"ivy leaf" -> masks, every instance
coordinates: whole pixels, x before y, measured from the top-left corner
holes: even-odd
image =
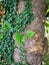
[[[0,39],[4,38],[3,37],[3,34],[1,32],[0,34]]]
[[[24,36],[22,34],[16,33],[16,40],[19,46],[20,45],[21,46],[24,41]]]
[[[29,38],[30,38],[36,33],[31,30],[28,30],[26,33],[26,37]]]
[[[7,21],[5,21],[2,27],[4,30],[9,29],[11,29],[11,26],[9,22]]]

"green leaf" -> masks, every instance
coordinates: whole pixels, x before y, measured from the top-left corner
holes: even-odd
[[[3,37],[3,34],[1,32],[0,34],[0,39],[4,38]]]
[[[9,29],[11,29],[11,24],[7,21],[5,21],[2,27],[4,30]]]
[[[30,38],[36,33],[31,30],[28,30],[26,33],[26,37],[29,38]]]
[[[20,45],[21,46],[24,41],[24,36],[22,34],[16,33],[16,40],[19,46]]]
[[[47,3],[49,3],[49,0],[46,0]]]
[[[45,25],[47,26],[45,27],[49,27],[49,21],[46,21]]]
[[[47,14],[49,11],[49,9],[47,9]]]

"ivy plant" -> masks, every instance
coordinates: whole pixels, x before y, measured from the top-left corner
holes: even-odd
[[[24,36],[22,34],[18,33],[16,33],[16,40],[19,46],[20,45],[21,46],[24,41]]]
[[[13,56],[14,49],[15,48],[14,45],[16,45],[14,44],[13,34],[16,33],[16,40],[17,41],[20,48],[20,51],[21,51],[20,56],[21,56],[21,61],[25,61],[26,63],[24,65],[27,65],[27,64],[29,65],[26,60],[26,55],[25,54],[27,53],[25,51],[23,46],[24,36],[19,33],[25,30],[24,29],[25,29],[27,24],[31,23],[31,20],[33,20],[34,19],[34,15],[32,11],[32,0],[30,0],[29,1],[27,0],[24,2],[25,9],[21,13],[17,13],[17,10],[18,10],[18,3],[20,2],[18,0],[1,0],[2,6],[4,11],[5,11],[5,15],[4,14],[2,15],[2,19],[3,19],[3,25],[0,26],[0,31],[2,32],[0,33],[0,50],[2,51],[0,52],[0,63],[1,65],[11,65],[11,63],[14,63],[14,65],[23,65],[21,62],[15,64],[15,61],[13,60],[13,57],[12,57]],[[32,31],[29,32],[30,36],[28,36],[29,38],[33,36],[33,32]],[[24,57],[23,60],[22,60],[23,53],[24,53]],[[30,33],[30,32],[32,32]],[[22,53],[22,52],[24,52]],[[1,30],[2,30],[2,31]],[[28,35],[28,34],[27,34]]]
[[[31,30],[27,30],[26,35],[26,37],[30,39],[30,37],[31,39],[34,35],[36,33]]]

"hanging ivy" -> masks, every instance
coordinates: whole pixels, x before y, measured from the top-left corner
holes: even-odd
[[[0,27],[0,51],[1,49],[0,54],[0,64],[3,65],[10,65],[11,63],[15,63],[14,65],[29,65],[26,60],[26,54],[24,53],[26,53],[24,49],[23,44],[19,46],[21,48],[19,48],[21,52],[20,55],[21,59],[21,61],[26,61],[26,63],[25,64],[21,64],[23,63],[21,62],[16,63],[14,62],[13,58],[12,58],[15,47],[14,42],[12,35],[15,33],[19,34],[17,33],[19,33],[23,31],[26,27],[26,25],[30,23],[32,19],[33,21],[34,17],[32,10],[32,0],[28,0],[30,1],[26,0],[24,3],[25,8],[21,13],[17,13],[18,7],[18,2],[20,1],[16,0],[3,0],[1,1],[2,3],[3,11],[5,11],[5,14],[2,15],[3,23]],[[19,36],[19,35],[17,35],[16,37],[17,41],[18,39],[17,40],[18,37],[17,36]],[[25,56],[24,57],[23,60],[21,56]],[[20,35],[20,36],[21,37],[23,38],[23,36]],[[21,42],[21,39],[19,38],[20,40]],[[20,42],[19,43],[20,45]],[[25,55],[23,55],[23,54],[24,54]]]

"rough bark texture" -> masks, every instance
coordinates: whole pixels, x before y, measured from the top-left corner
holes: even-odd
[[[27,60],[28,61],[30,65],[42,65],[42,54],[44,50],[44,42],[43,44],[44,36],[44,26],[45,12],[45,0],[33,0],[32,4],[33,2],[33,9],[32,7],[34,14],[34,18],[33,23],[32,21],[30,25],[27,25],[27,26],[24,32],[23,33],[25,36],[26,30],[30,30],[31,28],[31,30],[36,32],[36,34],[34,35],[35,36],[30,39],[25,38],[27,39],[25,39],[25,48],[26,52]],[[24,4],[24,0],[20,0],[18,8],[19,8],[18,11],[19,12],[20,12],[24,9],[23,2]],[[14,57],[15,55],[16,54],[18,53],[17,52],[15,52]],[[15,57],[14,58],[14,59],[18,59]],[[17,57],[18,57],[19,56],[17,56]]]
[[[25,44],[25,48],[27,52],[27,59],[30,64],[31,65],[42,65],[42,56],[41,56],[44,50],[44,46],[42,45],[44,45],[43,41],[44,37],[44,25],[43,21],[45,18],[45,0],[33,0],[33,9],[34,15],[35,17],[33,23],[32,21],[30,26],[29,24],[26,29],[26,30],[30,29],[36,32],[35,36],[31,39],[30,40],[26,39]]]
[[[43,52],[43,44],[45,43],[42,43],[44,38],[44,25],[43,21],[45,17],[45,12],[44,14],[45,10],[45,0],[33,0],[33,9],[34,15],[35,17],[33,23],[32,21],[30,26],[27,26],[26,30],[30,29],[36,32],[35,36],[31,39],[29,40],[26,39],[25,44],[25,48],[27,52],[27,60],[30,64],[31,65],[42,65],[42,56],[41,56]]]

